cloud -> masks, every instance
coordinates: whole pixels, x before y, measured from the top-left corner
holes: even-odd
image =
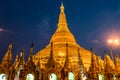
[[[47,42],[49,42],[50,36],[51,38],[51,34],[50,31],[51,33],[50,28],[50,17],[45,17],[39,22],[41,23],[37,24],[38,34],[40,34],[41,39],[39,40],[41,41],[40,44],[43,45]]]
[[[10,31],[3,28],[0,28],[0,32],[8,32]]]
[[[38,25],[38,27],[42,36],[44,34],[47,32],[48,34],[50,27],[50,18],[49,17],[45,17]]]
[[[100,42],[97,40],[92,40],[92,43],[96,43],[96,44]]]

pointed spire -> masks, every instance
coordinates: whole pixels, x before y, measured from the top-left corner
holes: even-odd
[[[99,60],[100,58],[97,54],[96,58],[98,67],[99,65],[100,67],[100,61]]]
[[[51,46],[50,55],[48,56],[50,56],[46,65],[47,68],[54,68],[56,64],[56,63],[54,59],[53,50],[53,43],[51,41]]]
[[[66,55],[64,67],[68,67],[68,43],[66,43]]]
[[[107,53],[108,52],[104,51],[104,64],[108,64],[107,57]]]
[[[62,2],[60,9],[60,13],[59,18],[58,27],[56,32],[65,31],[70,32],[68,28],[68,27],[65,14],[64,11],[64,7]]]
[[[34,45],[32,41],[30,51],[30,55],[28,60],[31,61],[32,61],[32,60],[33,48]]]
[[[51,45],[50,56],[48,62],[49,63],[54,62],[54,58],[53,51],[53,43],[51,41]]]
[[[19,60],[21,66],[22,65],[25,63],[24,56],[24,50],[23,48],[20,54],[20,62]]]
[[[98,80],[98,68],[96,60],[96,56],[97,55],[93,54],[93,50],[94,49],[90,48],[91,54],[91,64],[89,68],[89,70],[87,74],[88,75],[90,79],[97,80]]]
[[[60,9],[60,13],[57,27],[56,31],[53,35],[50,41],[51,42],[59,42],[57,43],[61,42],[68,43],[73,42],[71,43],[76,43],[76,42],[73,35],[70,31],[68,27],[68,26],[65,13],[64,14],[64,9],[65,9],[63,4],[62,2]]]
[[[19,59],[17,54],[16,57],[15,61],[18,61]]]
[[[53,49],[53,42],[51,42],[51,46],[50,57],[51,60],[54,60]]]
[[[64,13],[64,6],[62,1],[60,9],[62,13],[63,11]]]
[[[37,63],[37,66],[36,68],[39,72],[41,68],[40,61],[40,59]]]
[[[78,50],[78,63],[79,65],[83,65],[80,53],[79,52],[79,47]]]
[[[70,32],[68,28],[68,27],[65,14],[64,11],[64,6],[62,2],[60,9],[60,13],[59,18],[58,27],[56,31],[57,32],[65,31]]]
[[[104,57],[107,53],[106,50],[105,52],[104,50]]]
[[[19,58],[17,54],[16,56],[14,64],[13,62],[13,67],[16,68],[17,67],[19,62]]]
[[[8,49],[12,50],[10,49],[12,49],[12,45],[13,41],[11,39],[9,45]]]
[[[93,55],[93,50],[94,49],[90,48],[91,54],[91,69],[96,70],[94,68],[96,64],[96,58],[94,54]]]
[[[2,62],[5,63],[9,61],[12,62],[12,43],[13,41],[11,39],[10,41],[7,52],[6,53],[4,57],[3,58]]]
[[[91,54],[91,60],[92,64],[94,60],[93,57],[93,50],[94,49],[90,48]]]
[[[115,52],[114,56],[116,68],[119,64],[119,58],[117,54]]]

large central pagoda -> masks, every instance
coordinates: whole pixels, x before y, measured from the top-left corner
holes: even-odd
[[[66,42],[68,45],[68,56],[69,64],[70,62],[72,67],[76,67],[78,63],[78,49],[79,47],[79,52],[82,58],[84,66],[88,69],[90,65],[91,57],[91,52],[83,48],[77,44],[75,39],[73,35],[70,31],[68,27],[68,26],[65,13],[64,12],[64,8],[63,3],[60,8],[60,13],[58,23],[57,28],[54,34],[53,34],[49,44],[43,49],[37,52],[34,56],[34,61],[37,65],[37,63],[40,59],[41,68],[44,68],[46,64],[47,63],[50,56],[50,50],[51,52],[50,48],[51,49],[50,43],[53,43],[53,52],[55,61],[59,63],[62,66],[64,66],[65,62],[66,54]]]

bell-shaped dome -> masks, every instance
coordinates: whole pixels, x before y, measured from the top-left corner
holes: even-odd
[[[34,56],[34,61],[37,65],[37,63],[40,59],[41,63],[41,67],[44,68],[44,66],[48,63],[46,62],[52,63],[49,61],[50,49],[50,43],[54,43],[53,52],[54,56],[54,60],[58,63],[63,67],[65,63],[66,53],[66,42],[69,46],[68,47],[68,59],[71,65],[72,66],[76,65],[77,67],[78,63],[78,48],[80,49],[80,53],[82,56],[83,62],[85,67],[87,67],[87,69],[88,69],[90,65],[90,61],[91,57],[89,56],[91,56],[89,51],[79,46],[79,44],[77,44],[75,39],[73,35],[70,31],[68,27],[67,21],[66,18],[64,11],[64,8],[63,3],[60,8],[60,13],[58,23],[57,28],[54,34],[53,34],[49,44],[43,49],[37,52]]]

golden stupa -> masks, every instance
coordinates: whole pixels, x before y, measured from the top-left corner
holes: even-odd
[[[86,67],[88,71],[91,61],[91,52],[83,48],[78,44],[77,44],[75,39],[73,35],[70,31],[68,27],[67,21],[66,18],[64,11],[64,8],[63,3],[60,8],[60,13],[57,27],[56,32],[53,34],[49,44],[43,49],[39,51],[34,55],[34,59],[33,59],[36,64],[37,64],[37,63],[40,59],[41,68],[45,68],[44,67],[48,60],[50,55],[50,44],[52,41],[53,45],[53,52],[55,61],[59,63],[62,67],[63,66],[65,62],[66,52],[66,42],[68,45],[68,57],[69,61],[72,65],[72,67],[76,67],[76,64],[78,64],[78,49],[79,47],[79,52],[81,56],[83,61],[84,67]]]

